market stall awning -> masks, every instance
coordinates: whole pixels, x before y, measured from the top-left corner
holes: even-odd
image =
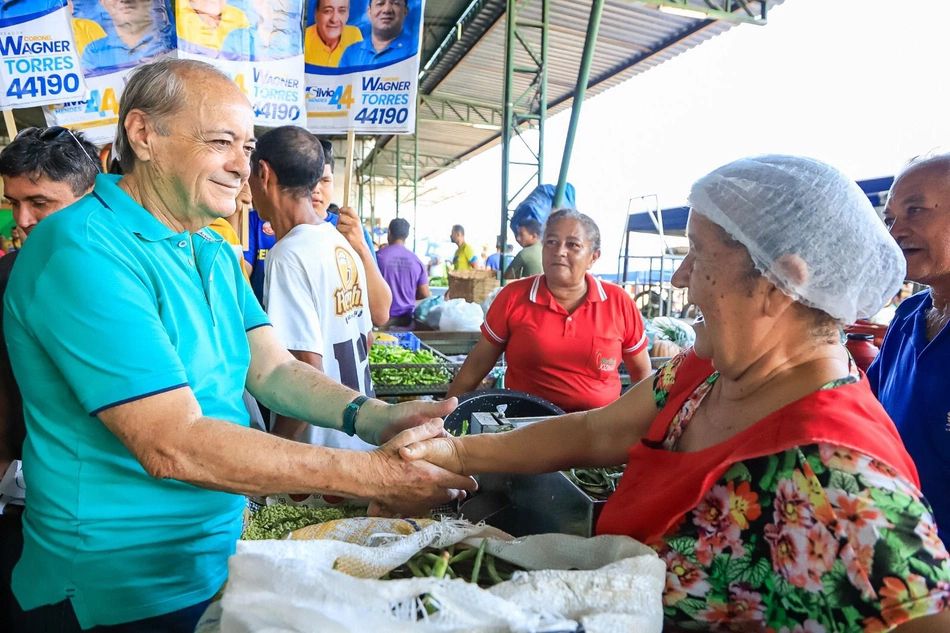
[[[649,211],[628,215],[627,232],[660,234],[658,228],[662,226],[664,235],[684,236],[688,216],[689,206],[680,206],[661,210],[659,214]],[[885,203],[887,194],[894,180],[893,176],[857,181],[859,186],[866,194],[874,207],[880,207]]]
[[[418,130],[419,178],[430,178],[499,143],[501,138],[506,41],[505,0],[428,0],[425,11],[426,32],[420,84],[421,100]],[[632,0],[605,0],[586,96],[597,95],[734,27],[727,21],[674,15]],[[592,0],[548,0],[550,37],[547,76],[547,116],[572,107]],[[381,136],[359,162],[362,175],[406,182],[413,178],[414,137],[402,137],[398,152],[396,136]],[[519,4],[519,20],[541,22],[543,0],[526,0]],[[515,73],[513,92],[518,95],[529,89],[532,75]],[[517,48],[515,64],[528,67],[535,61],[523,49]],[[688,0],[698,10],[708,10],[710,4],[701,0]],[[768,0],[770,9],[785,0]],[[458,11],[455,22],[447,17]]]

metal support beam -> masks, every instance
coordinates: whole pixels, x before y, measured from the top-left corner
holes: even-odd
[[[654,7],[667,14],[701,20],[712,19],[739,24],[750,24],[759,26],[767,24],[767,0],[704,0],[705,7],[693,4],[688,0],[623,0],[629,2]],[[759,8],[758,14],[750,7],[752,3],[758,4]]]
[[[415,130],[413,138],[414,143],[413,180],[413,221],[412,225],[413,239],[413,251],[415,252],[417,245],[417,234],[418,230],[417,226],[418,198],[418,189],[419,151],[419,140],[418,136],[419,118],[417,115],[415,125]],[[418,101],[417,103],[417,113],[418,111]]]
[[[501,209],[499,241],[501,248],[501,270],[506,268],[508,222],[513,203],[528,186],[542,184],[545,119],[547,109],[547,81],[549,22],[549,0],[533,0],[542,2],[542,21],[519,18],[520,14],[532,0],[507,0],[506,17],[506,39],[503,120],[501,131],[502,146]],[[520,141],[519,148],[528,155],[526,159],[512,160],[512,143],[516,138]],[[537,130],[537,139],[527,138],[524,133],[529,126]],[[513,182],[512,166],[521,168],[521,179]],[[527,88],[516,89],[516,74],[519,86],[524,86],[524,80],[528,79]],[[528,177],[524,178],[524,167],[532,168]],[[524,56],[532,63],[528,64],[521,62]],[[512,196],[510,191],[516,187],[517,191]],[[502,285],[506,281],[502,275]],[[517,56],[519,63],[514,63]]]
[[[432,121],[463,124],[483,129],[500,130],[504,120],[504,108],[489,104],[460,98],[435,95],[425,95],[420,98],[420,104],[419,115],[423,121]]]
[[[584,48],[577,80],[572,108],[571,118],[567,134],[553,206],[556,209],[563,205],[572,151],[581,112],[583,102],[587,88],[604,4],[604,0],[593,0],[587,30]]]
[[[404,165],[396,172],[396,150],[384,149],[374,153],[379,159],[369,162],[365,162],[357,168],[357,173],[362,177],[369,175],[382,177],[394,181],[397,177],[409,183],[413,178],[412,170]],[[436,171],[449,168],[460,163],[460,158],[425,154],[420,153],[418,165],[420,169],[427,171]],[[392,169],[392,173],[378,173],[388,167]]]
[[[425,95],[420,97],[420,106],[417,110],[417,121],[436,121],[493,130],[500,130],[503,123],[503,109],[484,103],[459,98]],[[395,135],[377,138],[376,147],[365,156],[357,167],[358,172],[368,173],[376,161],[388,162],[384,158],[390,154],[390,160],[395,157],[395,152],[385,143]],[[424,157],[420,166],[427,171],[430,167],[434,170],[443,169],[461,162],[459,157]],[[526,110],[518,109],[518,115],[531,116]]]

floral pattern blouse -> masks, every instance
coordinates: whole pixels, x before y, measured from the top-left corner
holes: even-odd
[[[742,633],[884,633],[910,620],[950,608],[950,556],[938,536],[930,507],[917,488],[887,465],[851,450],[824,444],[813,444],[734,464],[705,496],[698,506],[678,520],[661,542],[654,546],[668,568],[663,607],[667,624],[686,630],[732,631]],[[664,445],[672,451],[694,412],[719,376],[715,373],[699,386],[672,420]],[[659,409],[664,407],[682,355],[658,370],[653,391]],[[858,374],[823,387],[832,388],[859,380]]]

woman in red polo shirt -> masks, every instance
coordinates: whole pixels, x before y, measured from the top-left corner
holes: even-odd
[[[653,546],[668,568],[663,611],[671,629],[784,633],[926,633],[950,630],[950,559],[920,485],[917,472],[893,424],[841,344],[840,326],[874,313],[897,291],[904,277],[903,256],[857,185],[832,167],[814,160],[785,156],[764,156],[730,163],[699,180],[691,189],[688,228],[690,251],[671,281],[687,289],[706,320],[696,328],[696,344],[659,370],[652,385],[647,380],[604,409],[558,417],[507,433],[432,440],[401,449],[405,459],[423,459],[461,474],[546,472],[574,467],[628,464],[617,491],[609,499],[596,526],[599,533],[628,535]]]
[[[549,215],[542,240],[542,274],[510,283],[495,297],[482,328],[482,336],[465,362],[449,391],[448,398],[476,389],[504,351],[507,360],[506,387],[540,396],[569,412],[599,408],[617,400],[621,390],[618,368],[623,360],[634,383],[652,373],[643,320],[630,296],[618,286],[600,281],[587,272],[600,257],[600,231],[591,218],[573,209],[562,209]]]

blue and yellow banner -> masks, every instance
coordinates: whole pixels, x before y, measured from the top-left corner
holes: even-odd
[[[197,59],[211,63],[233,78],[248,97],[254,110],[256,125],[275,127],[288,124],[306,126],[303,61],[303,0],[177,0],[175,7],[178,55],[182,58]]]
[[[84,98],[87,90],[80,67],[79,56],[74,43],[67,0],[3,0],[0,4],[0,107],[7,108],[36,106],[60,102],[64,99]]]
[[[412,133],[415,124],[421,32],[424,0],[309,0],[304,40],[306,72],[308,128],[317,133],[338,133],[350,130],[371,134]]]
[[[90,140],[98,144],[110,143],[114,139],[121,95],[129,72],[137,66],[174,53],[176,41],[167,0],[71,0],[71,22],[76,48],[89,91],[87,99],[60,102],[44,109],[48,125],[60,125],[83,131]]]
[[[210,62],[227,74],[243,89],[254,109],[257,126],[301,125],[319,133],[411,133],[414,126],[424,0],[0,0],[0,105],[13,108],[44,104],[47,123],[82,130],[98,145],[113,141],[121,96],[129,72],[137,66],[167,55]]]

